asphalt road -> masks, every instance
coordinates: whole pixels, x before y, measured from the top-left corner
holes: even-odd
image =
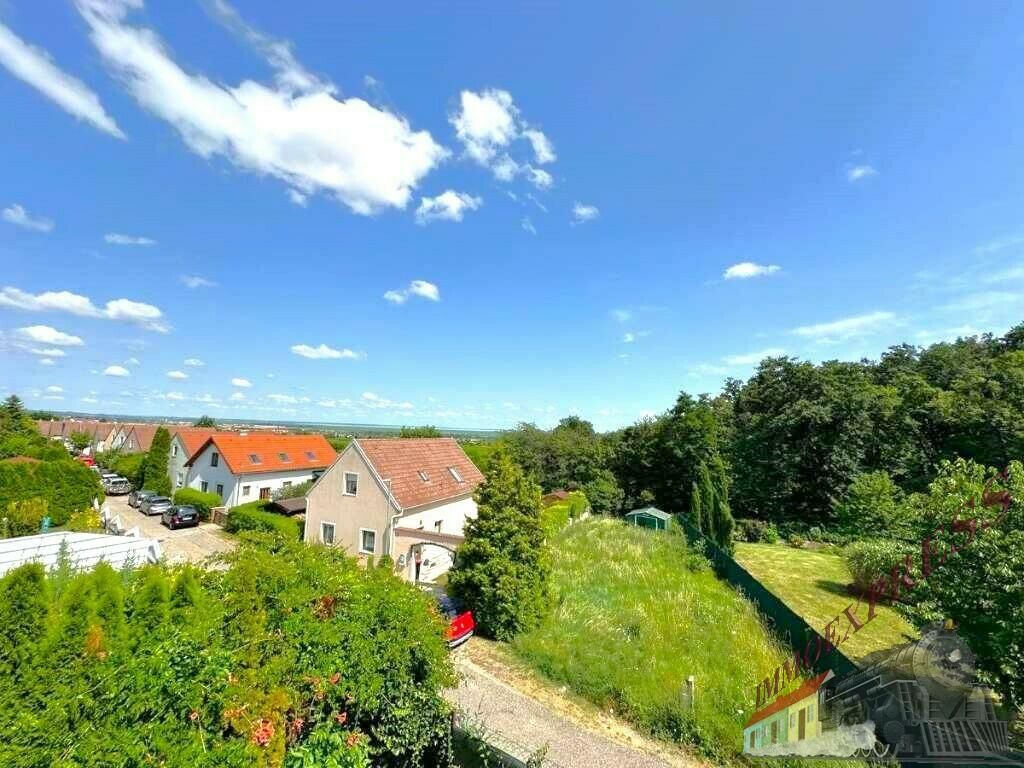
[[[126,530],[138,526],[142,536],[157,539],[160,543],[164,557],[171,563],[193,562],[198,563],[215,554],[233,549],[236,545],[236,540],[231,536],[223,532],[220,526],[210,523],[204,523],[195,528],[185,528],[172,531],[160,523],[160,516],[146,516],[129,506],[126,496],[108,496],[106,502],[114,513],[120,516],[122,524]]]

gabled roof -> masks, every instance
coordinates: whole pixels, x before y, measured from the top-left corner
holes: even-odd
[[[743,729],[745,729],[759,722],[816,693],[822,685],[834,676],[833,672],[829,670],[807,681],[791,693],[779,697],[771,704],[753,713]]]
[[[669,521],[673,516],[661,510],[651,506],[646,507],[634,510],[626,514],[625,517],[642,514],[654,517],[664,521]]]
[[[148,424],[135,424],[128,433],[129,438],[134,433],[136,446],[143,452],[149,452],[156,432],[160,425]]]
[[[335,451],[323,436],[318,434],[293,435],[234,433],[217,433],[210,436],[190,457],[187,464],[192,466],[197,458],[212,445],[218,451],[232,473],[236,475],[245,475],[272,472],[324,469],[333,463],[337,455]]]
[[[185,449],[186,456],[190,458],[199,450],[210,437],[216,434],[225,434],[216,429],[211,428],[179,427],[169,428],[172,438],[176,436],[180,439]]]
[[[353,440],[383,481],[390,481],[391,494],[403,510],[472,493],[485,478],[468,457],[454,438],[382,438],[378,439],[359,439]],[[454,468],[462,482],[456,478],[449,468]]]

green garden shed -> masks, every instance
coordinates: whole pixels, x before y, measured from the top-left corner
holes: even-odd
[[[649,506],[628,512],[625,516],[627,523],[635,526],[648,528],[655,530],[666,530],[672,517],[671,515],[656,508]]]

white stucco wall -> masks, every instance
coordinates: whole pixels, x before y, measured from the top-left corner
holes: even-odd
[[[475,518],[477,513],[476,503],[470,495],[453,500],[415,508],[403,514],[395,524],[400,527],[417,529],[421,527],[425,530],[437,532],[436,522],[441,521],[440,533],[463,535],[465,520],[471,517]]]
[[[168,463],[168,473],[171,479],[173,489],[176,490],[183,487],[190,487],[189,478],[191,468],[184,466],[188,460],[187,451],[179,436],[176,434],[172,437]],[[179,475],[182,479],[179,483]]]
[[[231,507],[258,500],[262,489],[268,489],[271,495],[287,483],[294,485],[313,479],[313,471],[306,469],[272,472],[236,476],[232,474],[223,457],[220,457],[218,467],[211,466],[211,456],[216,450],[214,446],[209,446],[193,461],[187,482],[188,487],[202,490],[203,481],[208,484],[207,492],[216,493],[218,484],[223,485],[223,498],[225,506]],[[245,486],[249,486],[249,494],[244,494]]]

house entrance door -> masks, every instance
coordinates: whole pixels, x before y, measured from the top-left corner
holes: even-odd
[[[268,487],[262,487],[259,492],[259,500],[269,500],[271,493],[271,489]]]
[[[798,740],[805,740],[807,708],[803,708],[799,711],[798,720]]]

